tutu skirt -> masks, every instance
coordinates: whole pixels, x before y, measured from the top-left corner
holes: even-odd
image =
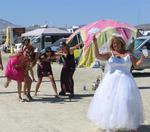
[[[139,90],[131,73],[125,73],[116,70],[113,73],[109,72],[104,76],[103,80],[96,91],[94,96],[90,104],[88,111],[88,115],[87,115],[89,119],[97,124],[101,129],[105,129],[105,130],[109,129],[114,130],[133,130],[138,128],[140,124],[144,122],[143,115],[143,110],[141,98]]]

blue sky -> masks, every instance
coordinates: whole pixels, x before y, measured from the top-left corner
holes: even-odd
[[[0,0],[0,18],[3,19],[7,20],[15,24],[21,25],[25,26],[34,24],[38,24],[42,25],[47,24],[50,26],[69,26],[86,24],[97,20],[106,19],[112,19],[123,22],[126,22],[132,25],[144,24],[145,23],[150,23],[150,17],[149,13],[150,7],[150,0]]]

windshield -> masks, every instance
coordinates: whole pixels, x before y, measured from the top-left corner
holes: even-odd
[[[75,35],[68,43],[70,47],[72,47],[81,42],[82,42],[82,39],[80,33],[79,33]]]
[[[52,45],[59,46],[60,44],[60,42],[65,42],[66,40],[66,38],[62,38],[58,40],[53,43],[52,44]]]
[[[146,39],[135,39],[134,42],[134,49],[138,48]]]

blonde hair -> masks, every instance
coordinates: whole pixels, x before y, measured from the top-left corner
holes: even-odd
[[[116,44],[121,44],[122,50],[125,51],[126,42],[124,41],[122,37],[114,36],[113,36],[110,42],[110,50],[114,50],[113,47],[114,42],[118,43]]]

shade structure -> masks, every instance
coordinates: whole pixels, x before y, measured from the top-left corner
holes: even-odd
[[[104,52],[104,50],[109,50],[109,43],[108,43],[111,38],[114,34],[120,35],[125,41],[128,44],[131,39],[135,38],[137,33],[137,29],[130,25],[129,24],[116,21],[110,20],[98,20],[98,21],[88,24],[79,29],[72,34],[69,38],[67,42],[69,43],[77,34],[81,36],[82,37],[80,37],[83,42],[84,46],[82,52],[78,65],[78,67],[93,67],[95,60],[93,49],[93,43],[92,38],[93,34],[94,33],[96,36],[98,42],[98,46],[100,51]],[[92,33],[90,32],[94,32]]]
[[[60,34],[70,34],[68,31],[57,28],[38,28],[40,29],[36,29],[25,33],[21,35],[23,36],[22,37],[36,36],[45,35],[49,35],[54,34],[52,35],[57,34],[55,35]]]

